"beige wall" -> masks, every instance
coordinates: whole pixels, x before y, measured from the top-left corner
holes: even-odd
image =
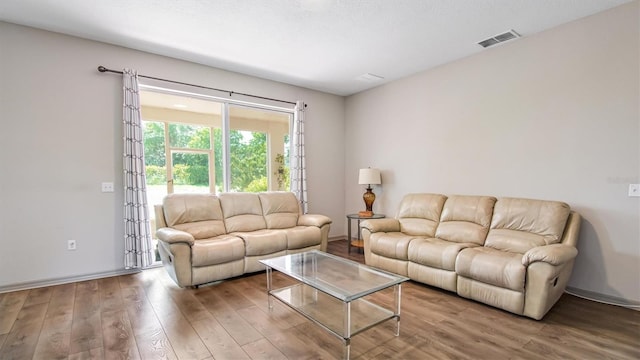
[[[374,190],[379,195],[373,210],[393,215],[402,196],[410,192],[429,192],[524,197],[565,201],[584,216],[578,256],[570,286],[608,296],[639,302],[640,296],[640,199],[627,197],[628,183],[640,183],[639,40],[640,23],[638,1],[606,12],[484,51],[477,55],[349,97],[346,102],[346,211],[357,211],[363,207],[361,198],[364,188],[357,185],[357,168],[369,166],[381,168],[384,184]]]
[[[308,103],[306,127],[306,146],[310,211],[325,214],[336,220],[344,218],[344,98],[310,90],[110,45],[0,22],[0,117],[1,121],[0,142],[0,289],[18,284],[120,271],[123,266],[122,192],[100,193],[100,182],[114,182],[116,190],[122,187],[121,132],[122,81],[120,75],[99,73],[96,69],[99,64],[114,69],[135,68],[142,74],[293,101],[302,100]],[[342,221],[335,221],[330,236],[340,236],[346,232]],[[68,238],[77,240],[77,251],[65,250]]]

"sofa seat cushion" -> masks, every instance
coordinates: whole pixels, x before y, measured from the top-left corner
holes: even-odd
[[[522,255],[520,254],[497,250],[485,247],[466,248],[460,252],[456,260],[455,270],[458,275],[464,277],[499,287],[509,289],[520,292],[524,292],[526,269],[522,264]]]
[[[245,252],[246,256],[256,256],[270,254],[281,251],[285,251],[287,248],[287,240],[286,233],[281,230],[270,230],[265,229],[251,232],[238,232],[231,234],[239,237],[244,241],[245,247]]]
[[[408,261],[408,249],[409,243],[417,237],[399,232],[390,232],[388,233],[375,233],[370,235],[370,244],[371,252],[384,257],[400,260]]]
[[[285,233],[287,241],[287,249],[291,250],[294,249],[298,249],[321,244],[321,232],[320,228],[312,226],[313,227],[303,226],[298,226],[287,229],[279,230]]]
[[[470,247],[474,247],[478,245],[470,243],[462,243],[452,242],[436,238],[416,238],[409,243],[408,252],[408,259],[413,263],[450,271],[455,271],[455,264],[457,256],[461,250]]]
[[[197,267],[214,265],[227,263],[232,261],[244,259],[245,253],[245,248],[243,240],[239,237],[227,235],[222,235],[213,238],[196,240],[191,248],[192,254],[192,265]]]

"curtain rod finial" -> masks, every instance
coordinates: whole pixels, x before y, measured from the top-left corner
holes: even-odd
[[[100,72],[106,72],[107,70],[108,69],[103,66],[98,66],[97,70]]]

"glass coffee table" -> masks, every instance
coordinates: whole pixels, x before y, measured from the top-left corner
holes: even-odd
[[[380,270],[317,250],[287,255],[259,261],[266,266],[268,299],[269,310],[273,308],[273,297],[274,297],[344,341],[344,356],[347,360],[350,355],[350,343],[353,336],[390,319],[396,319],[395,335],[399,336],[400,322],[401,284],[409,279],[405,277]],[[394,307],[390,309],[373,303],[364,297],[391,287],[394,289]],[[272,273],[274,269],[298,281],[295,285],[277,289],[272,289]]]

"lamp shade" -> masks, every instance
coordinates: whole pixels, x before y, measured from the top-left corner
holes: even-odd
[[[366,184],[370,185],[373,184],[381,184],[381,178],[379,169],[371,168],[365,168],[359,170],[359,182],[357,182],[361,185]]]

